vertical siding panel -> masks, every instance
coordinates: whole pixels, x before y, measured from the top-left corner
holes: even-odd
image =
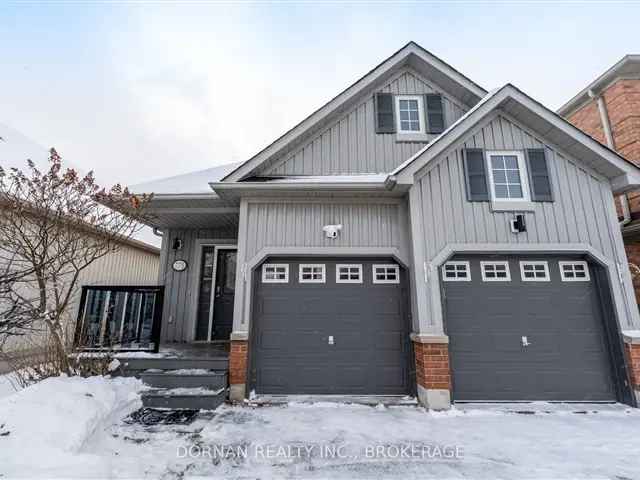
[[[265,164],[258,174],[272,175],[276,174],[293,175],[319,175],[361,173],[378,173],[389,172],[425,145],[425,143],[396,142],[396,134],[375,134],[373,92],[369,92],[351,108],[333,121],[327,128],[310,138],[303,140],[292,149],[277,156]],[[422,94],[437,91],[428,80],[414,72],[406,70],[389,79],[387,84],[376,90],[399,94]],[[443,96],[443,105],[445,116],[445,128],[457,120],[465,110],[459,106],[457,100],[449,97],[445,92]],[[330,148],[330,154],[325,153]],[[434,139],[436,134],[429,137]]]

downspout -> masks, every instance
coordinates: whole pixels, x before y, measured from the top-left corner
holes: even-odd
[[[153,234],[157,236],[161,237],[163,236],[163,232],[156,227],[153,227],[152,230]]]
[[[615,145],[612,133],[608,112],[605,101],[601,94],[597,94],[592,90],[588,90],[588,96],[596,101],[607,145],[611,149],[615,151]],[[623,215],[623,219],[619,223],[621,228],[627,225],[631,222],[631,217],[629,203],[627,194],[625,193],[619,196]]]

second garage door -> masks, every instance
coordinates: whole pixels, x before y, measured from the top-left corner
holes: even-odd
[[[445,302],[445,327],[449,336],[454,399],[460,401],[504,400],[613,401],[615,396],[608,350],[605,338],[600,300],[592,266],[582,258],[550,257],[483,257],[457,257],[442,267]]]
[[[256,278],[253,311],[250,381],[258,394],[341,394],[364,395],[404,395],[410,392],[409,369],[411,362],[408,319],[405,309],[406,287],[403,273],[399,265],[389,259],[366,259],[279,258],[268,260],[256,270]]]

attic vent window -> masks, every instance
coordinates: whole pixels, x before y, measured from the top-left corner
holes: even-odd
[[[422,96],[396,96],[397,124],[398,133],[410,133],[414,134],[419,133],[425,133],[424,122],[424,113],[423,100]]]

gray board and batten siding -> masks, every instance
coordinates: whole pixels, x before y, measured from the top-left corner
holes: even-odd
[[[193,341],[195,334],[195,323],[197,296],[199,291],[198,278],[200,265],[202,246],[206,244],[223,245],[235,245],[237,240],[237,229],[228,228],[224,229],[168,229],[163,231],[162,248],[160,263],[159,284],[165,285],[165,299],[162,319],[161,342],[174,342]],[[175,272],[172,267],[175,260],[185,260],[188,265],[187,271]],[[182,239],[182,247],[178,250],[173,249],[174,239]]]
[[[428,272],[413,272],[418,289],[418,297],[426,300],[418,306],[421,332],[442,334],[442,312],[440,304],[440,283],[437,272],[440,263],[455,252],[477,251],[481,253],[492,251],[513,252],[521,251],[554,252],[560,251],[587,252],[606,263],[612,280],[613,293],[624,316],[618,319],[622,328],[634,328],[634,315],[630,309],[635,307],[629,293],[620,286],[617,269],[625,276],[626,258],[620,235],[609,181],[553,146],[541,141],[540,137],[512,118],[500,113],[489,117],[475,128],[463,139],[434,159],[416,173],[415,182],[411,189],[409,205],[412,210],[414,261],[418,264],[424,262]],[[531,202],[520,212],[494,210],[490,201],[467,201],[463,156],[465,148],[479,148],[487,150],[520,150],[544,148],[553,192],[553,201]],[[511,232],[509,223],[516,212],[525,215],[527,231],[517,234]],[[428,284],[421,293],[425,275],[428,275]]]
[[[399,141],[396,133],[376,134],[375,117],[374,92],[370,92],[356,106],[333,121],[313,136],[294,143],[283,153],[269,160],[256,172],[255,176],[300,175],[337,175],[390,172],[426,145],[426,140],[417,142]],[[444,116],[444,129],[456,121],[467,111],[467,107],[411,69],[404,69],[376,91],[401,95],[424,95],[439,92],[442,96],[442,105]],[[425,137],[429,141],[436,137],[436,133]]]
[[[408,220],[406,201],[402,199],[348,198],[289,199],[285,198],[267,199],[242,199],[240,211],[240,225],[238,241],[238,264],[241,269],[237,275],[234,314],[234,332],[248,334],[251,314],[252,276],[259,274],[254,270],[266,256],[298,255],[325,255],[357,257],[386,256],[405,266],[409,266],[410,256]],[[344,225],[337,239],[329,239],[322,232],[322,226],[337,223]]]

